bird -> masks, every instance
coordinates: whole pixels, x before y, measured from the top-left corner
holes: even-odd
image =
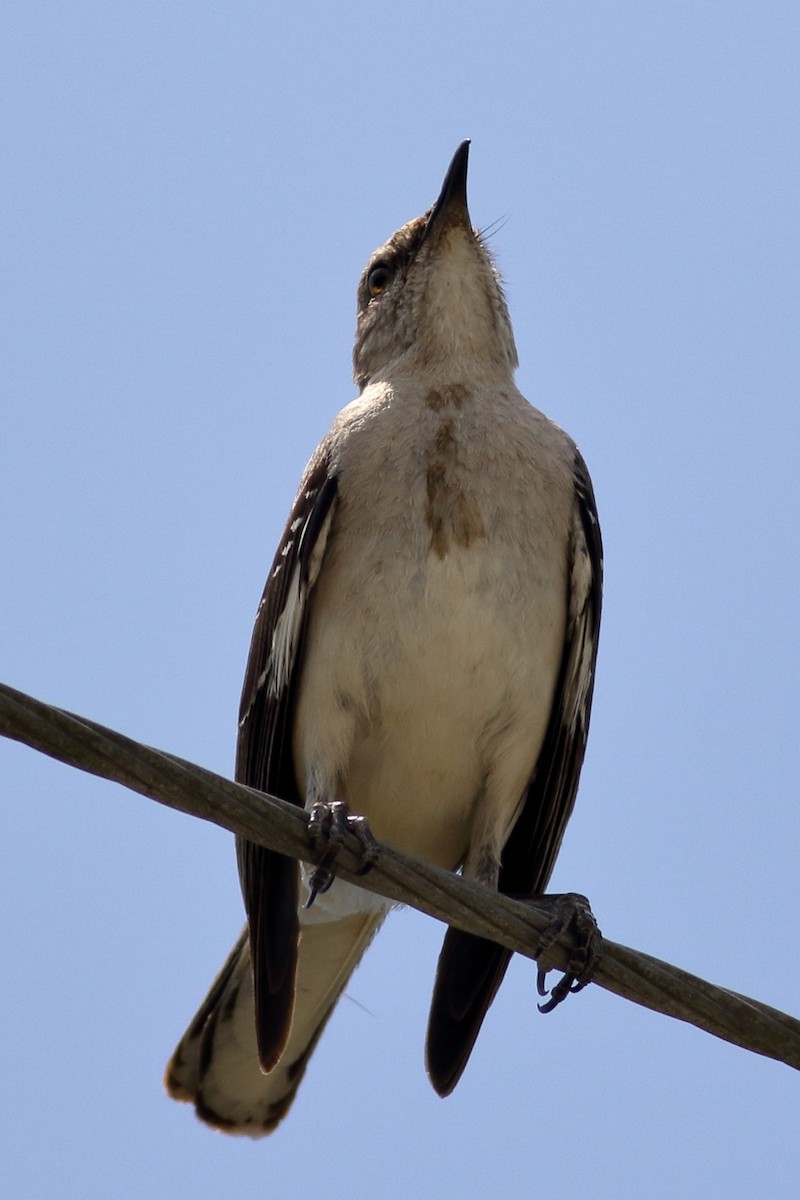
[[[339,413],[305,470],[258,607],[242,692],[235,779],[312,811],[329,804],[366,818],[375,839],[504,894],[543,895],[574,803],[585,751],[595,674],[602,591],[602,543],[589,470],[572,438],[522,396],[513,381],[518,357],[501,279],[483,235],[471,223],[467,202],[468,140],[452,158],[436,203],[403,226],[370,256],[358,285],[353,375],[360,394]],[[171,1097],[192,1103],[201,1120],[228,1133],[258,1137],[273,1131],[287,1113],[315,1046],[348,980],[390,908],[389,902],[343,880],[324,878],[287,857],[240,838],[237,855],[247,925],[169,1062],[164,1082]],[[456,1087],[512,954],[493,942],[449,928],[439,957],[426,1041],[426,1066],[432,1085],[444,1097]]]

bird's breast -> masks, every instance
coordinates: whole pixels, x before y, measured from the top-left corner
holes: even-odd
[[[548,719],[563,646],[566,586],[563,530],[556,528],[536,466],[512,439],[504,441],[490,421],[469,425],[453,395],[425,406],[413,431],[387,420],[381,433],[381,469],[366,469],[364,461],[374,452],[373,429],[365,429],[361,456],[346,455],[340,477],[340,502],[311,605],[293,745],[301,786],[307,793],[314,780],[370,818],[376,837],[451,869],[462,860],[468,845],[474,807],[501,760],[509,782],[501,819],[510,819],[535,764]]]

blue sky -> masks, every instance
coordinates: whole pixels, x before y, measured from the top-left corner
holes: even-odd
[[[606,601],[592,732],[579,800],[552,883],[587,893],[607,935],[799,1015],[800,974],[794,937],[798,851],[798,505],[800,9],[789,3],[510,3],[495,9],[414,4],[12,3],[0,43],[2,323],[0,674],[5,682],[226,774],[232,770],[238,695],[256,602],[303,465],[337,410],[349,400],[355,285],[366,257],[392,230],[431,204],[457,142],[471,137],[470,209],[478,226],[504,221],[493,237],[520,350],[520,388],[578,440],[593,474],[606,546]],[[415,913],[393,914],[356,975],[316,1054],[291,1116],[273,1138],[253,1144],[212,1134],[161,1091],[162,1067],[239,929],[242,914],[230,837],[9,743],[0,744],[4,828],[0,853],[0,1006],[6,1103],[0,1127],[4,1176],[14,1197],[346,1196],[592,1195],[596,1197],[796,1197],[800,1081],[793,1072],[590,988],[547,1018],[536,1013],[534,968],[515,961],[456,1094],[437,1100],[421,1066],[426,1013],[442,929]]]

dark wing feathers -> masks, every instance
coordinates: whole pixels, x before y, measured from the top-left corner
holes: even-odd
[[[237,781],[303,806],[295,775],[291,740],[307,617],[307,600],[317,576],[335,506],[337,482],[324,447],[310,465],[292,509],[267,580],[254,627],[241,701],[236,771]],[[267,1071],[276,1064],[288,1038],[294,1001],[297,950],[299,937],[297,865],[293,860],[238,837],[237,854],[241,886],[249,925],[254,984],[257,1040],[261,1065]]]
[[[568,597],[568,622],[561,666],[551,716],[542,748],[519,815],[503,851],[498,890],[511,895],[538,895],[546,888],[575,799],[586,744],[595,671],[602,597],[602,545],[591,481],[581,455],[576,451],[574,478],[577,510],[570,550]],[[451,928],[447,931],[439,960],[427,1036],[427,1070],[439,1095],[449,1095],[461,1076],[487,1011],[503,979],[512,953],[494,943]]]

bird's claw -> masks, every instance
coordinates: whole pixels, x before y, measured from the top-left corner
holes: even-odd
[[[576,893],[568,893],[554,898],[555,908],[553,920],[541,937],[537,957],[539,964],[537,976],[537,989],[540,996],[547,996],[546,975],[554,966],[548,964],[548,950],[558,942],[562,935],[567,934],[572,942],[566,971],[550,993],[550,999],[545,1003],[537,1006],[542,1013],[552,1012],[570,993],[581,991],[590,981],[593,973],[602,955],[602,936],[587,899]]]
[[[371,832],[367,819],[362,816],[351,814],[347,804],[341,801],[315,802],[309,813],[308,834],[315,855],[322,855],[308,881],[309,895],[305,908],[310,908],[318,895],[323,894],[331,887],[335,876],[333,868],[337,857],[343,847],[346,833],[355,834],[361,845],[361,856],[362,864],[357,874],[362,875],[367,873],[377,859],[379,846]]]

